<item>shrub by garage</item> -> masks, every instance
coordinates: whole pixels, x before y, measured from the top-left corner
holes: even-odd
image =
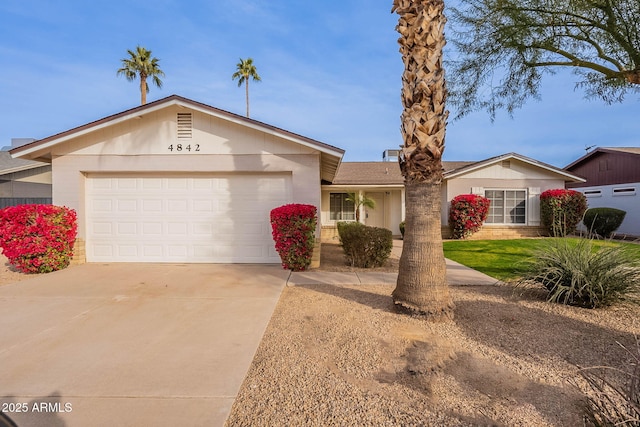
[[[366,268],[378,267],[383,265],[390,256],[393,245],[392,234],[391,230],[383,228],[366,226],[357,222],[339,222],[337,226],[340,239],[348,264],[355,267]]]
[[[272,234],[275,244],[276,250],[280,256],[283,268],[295,271],[302,271],[308,268],[311,263],[315,239],[315,233],[317,221],[316,216],[317,209],[314,205],[298,204],[288,204],[273,209],[270,213],[270,220],[272,227]]]
[[[47,273],[65,268],[69,265],[73,255],[73,249],[77,231],[77,218],[75,210],[64,207],[40,204],[32,204],[8,207],[0,211],[0,245],[4,254],[15,268],[24,273]]]

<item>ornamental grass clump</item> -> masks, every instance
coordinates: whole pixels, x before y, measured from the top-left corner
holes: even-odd
[[[302,271],[308,268],[311,262],[315,240],[315,233],[317,221],[316,216],[317,209],[314,205],[296,204],[287,204],[274,209],[270,213],[270,219],[272,227],[272,235],[275,243],[275,247],[281,259],[283,268],[295,271]]]
[[[540,196],[540,211],[542,224],[547,228],[551,236],[559,237],[563,237],[576,231],[577,225],[582,219],[587,207],[586,197],[581,193],[575,190],[559,189],[554,189],[543,192]]]
[[[452,237],[455,239],[462,239],[467,238],[477,231],[479,231],[487,217],[490,203],[490,200],[482,196],[474,194],[464,194],[455,197],[451,202],[449,213],[449,225],[452,231]]]
[[[569,240],[565,239],[553,239],[549,244],[535,253],[532,261],[525,266],[525,272],[520,283],[539,283],[548,291],[548,301],[587,308],[598,308],[608,306],[620,301],[628,301],[636,304],[640,303],[640,267],[637,260],[629,252],[618,246],[605,246],[595,250],[592,240],[588,239]]]
[[[585,413],[587,420],[594,426],[640,426],[640,343],[636,342],[636,348],[633,352],[620,343],[617,343],[626,350],[631,357],[627,363],[621,368],[608,366],[598,366],[583,368],[579,368],[578,372],[584,380],[587,386]],[[615,379],[622,376],[622,381]]]
[[[18,270],[25,273],[47,273],[65,268],[69,265],[73,255],[73,249],[77,231],[76,212],[66,207],[40,204],[31,204],[8,207],[0,211],[0,245],[4,254],[12,265]]]

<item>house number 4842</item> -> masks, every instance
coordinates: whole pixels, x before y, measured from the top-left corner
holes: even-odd
[[[179,144],[173,145],[175,144],[172,144],[168,146],[168,150],[172,152],[174,151],[178,152],[185,151],[191,152],[192,151],[199,152],[200,148],[199,144],[187,145]]]

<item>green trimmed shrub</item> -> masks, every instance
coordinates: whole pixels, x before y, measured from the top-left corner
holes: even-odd
[[[540,201],[541,219],[542,223],[549,231],[552,236],[559,237],[563,237],[576,231],[576,227],[582,219],[587,207],[586,197],[581,193],[575,190],[557,189],[544,191],[540,196]]]
[[[605,238],[609,238],[613,232],[619,228],[623,221],[626,215],[625,211],[613,208],[605,207],[601,207],[599,208],[593,208],[589,209],[585,212],[583,222],[589,232],[597,234],[597,235]]]
[[[636,258],[619,246],[608,246],[595,250],[592,239],[580,239],[576,242],[566,239],[552,239],[547,246],[535,253],[532,261],[527,265],[521,283],[534,282],[542,285],[549,292],[547,301],[587,308],[596,308],[608,306],[623,300],[640,303],[640,267]]]
[[[402,236],[402,239],[404,239],[405,229],[405,221],[403,221],[399,224],[399,228]]]
[[[348,264],[355,267],[368,268],[382,266],[390,256],[393,243],[391,230],[375,227],[369,227],[357,222],[338,222],[337,226],[340,239]]]

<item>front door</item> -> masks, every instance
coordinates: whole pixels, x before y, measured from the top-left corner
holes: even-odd
[[[371,199],[375,202],[375,208],[365,208],[365,224],[369,226],[385,228],[385,214],[384,216],[385,208],[384,202],[385,200],[385,194],[382,192],[371,192],[364,195]]]

